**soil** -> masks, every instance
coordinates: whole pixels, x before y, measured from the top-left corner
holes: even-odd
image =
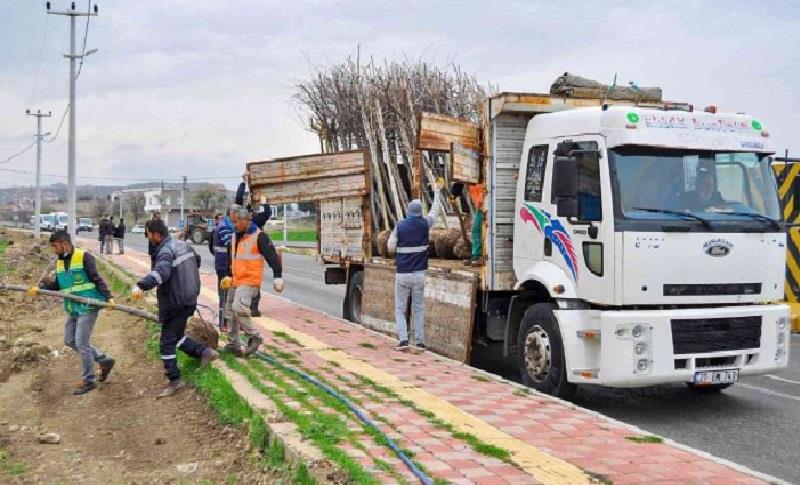
[[[223,425],[201,394],[188,389],[171,398],[156,401],[155,396],[165,384],[161,362],[144,348],[148,332],[142,320],[117,312],[101,311],[91,342],[116,359],[116,365],[108,380],[86,395],[73,397],[72,391],[80,380],[80,362],[76,353],[63,345],[64,314],[59,301],[55,303],[44,297],[34,298],[20,294],[0,294],[0,334],[6,343],[0,343],[0,483],[271,483],[277,478],[252,466],[248,439],[241,430]],[[38,436],[55,432],[61,440],[59,444],[39,444]],[[18,284],[28,278],[10,276],[9,282]],[[34,263],[26,271],[38,279],[41,269],[33,272]],[[17,264],[28,265],[23,250]]]

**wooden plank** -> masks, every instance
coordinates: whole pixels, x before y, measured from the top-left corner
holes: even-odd
[[[479,146],[479,125],[471,122],[447,116],[424,112],[420,114],[419,129],[417,140],[417,148],[423,150],[449,151],[452,143],[457,143],[466,147],[477,150]]]
[[[267,203],[276,204],[309,201],[317,201],[340,197],[362,196],[370,192],[371,183],[367,165],[369,158],[363,150],[302,156],[247,163],[251,200],[263,200]]]
[[[477,150],[468,148],[456,143],[451,144],[450,169],[451,176],[453,181],[475,184],[479,183],[480,179],[480,156]]]
[[[473,275],[458,275],[433,269],[426,272],[425,307],[425,342],[428,348],[437,353],[461,362],[468,362],[471,341],[477,280]],[[365,281],[362,302],[362,318],[366,327],[385,333],[396,336],[396,329],[394,303],[394,291],[395,269],[392,265],[368,262],[365,266]],[[410,323],[409,335],[413,335],[413,327]]]
[[[366,214],[363,209],[364,200],[363,196],[349,197],[323,200],[319,202],[320,227],[319,240],[320,253],[323,258],[342,260],[351,259],[362,260],[364,252],[363,241]]]

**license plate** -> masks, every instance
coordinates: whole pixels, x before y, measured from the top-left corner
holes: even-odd
[[[694,376],[694,384],[700,385],[723,384],[734,383],[738,381],[739,369],[730,369],[728,370],[706,371],[696,372]]]

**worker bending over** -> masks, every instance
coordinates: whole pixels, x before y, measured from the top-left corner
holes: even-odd
[[[269,237],[252,222],[250,211],[238,205],[231,213],[235,234],[233,239],[231,256],[232,264],[232,277],[224,278],[221,287],[228,290],[226,306],[226,313],[230,315],[228,338],[229,342],[226,347],[238,356],[247,356],[257,351],[263,340],[252,322],[250,305],[254,296],[260,293],[263,276],[265,259],[273,272],[273,289],[277,292],[283,292],[282,268],[281,259]],[[240,326],[248,340],[246,346],[243,350],[239,335]]]
[[[50,236],[49,241],[53,253],[57,256],[56,275],[55,281],[39,284],[40,288],[108,302],[113,305],[113,300],[107,285],[99,274],[94,257],[89,253],[72,245],[70,235],[61,229]],[[64,298],[64,308],[67,314],[64,336],[64,344],[80,354],[82,369],[82,382],[73,392],[74,395],[83,395],[96,388],[94,366],[95,362],[99,364],[100,374],[98,379],[101,383],[106,380],[115,363],[114,359],[90,344],[90,340],[94,325],[98,317],[99,307],[80,303]],[[32,287],[27,292],[33,296],[38,295],[38,288]]]
[[[185,335],[187,320],[194,314],[201,285],[199,273],[200,258],[187,243],[171,237],[165,224],[160,220],[149,220],[145,226],[146,236],[152,248],[151,271],[132,288],[132,295],[135,300],[140,300],[145,292],[157,286],[158,318],[162,326],[159,344],[161,357],[169,383],[157,397],[161,398],[171,396],[185,387],[185,383],[181,381],[176,352],[179,348],[192,357],[201,359],[201,367],[206,365],[217,358],[217,352]]]

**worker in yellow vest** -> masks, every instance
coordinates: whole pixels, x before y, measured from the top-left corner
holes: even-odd
[[[94,257],[82,249],[73,247],[69,234],[62,230],[52,234],[49,239],[50,246],[57,258],[56,281],[40,284],[40,288],[66,293],[107,302],[114,303],[107,285],[97,271]],[[64,306],[67,316],[65,327],[64,344],[80,354],[82,365],[82,382],[73,392],[74,396],[85,394],[96,388],[94,363],[99,363],[100,373],[98,379],[101,383],[106,380],[115,363],[114,359],[90,344],[91,334],[98,316],[99,308],[64,298]],[[38,295],[38,287],[31,287],[27,292],[33,296]]]
[[[237,205],[231,212],[235,233],[231,253],[232,277],[225,277],[221,282],[221,288],[229,290],[226,303],[226,314],[231,316],[228,334],[229,342],[226,347],[238,356],[247,356],[257,351],[263,340],[252,322],[250,305],[255,295],[260,294],[263,277],[265,260],[273,272],[273,289],[277,292],[283,291],[282,268],[281,259],[269,237],[252,222],[250,211],[243,207]],[[242,348],[239,333],[240,328],[248,339],[246,347]]]

